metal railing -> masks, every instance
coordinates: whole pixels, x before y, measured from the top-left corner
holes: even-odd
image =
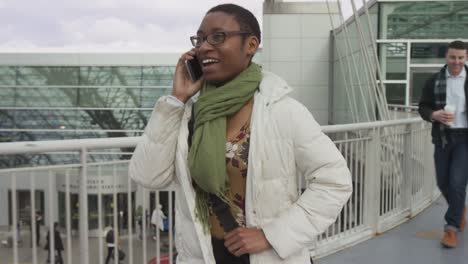
[[[392,104],[388,104],[388,108],[389,112],[391,118],[395,119],[399,119],[410,118],[419,117],[418,111],[417,113],[418,107],[416,106],[411,106]]]
[[[46,222],[50,233],[53,229],[52,224],[59,219],[65,239],[65,263],[104,263],[105,225],[110,223],[114,228],[114,238],[122,237],[120,249],[126,252],[126,263],[147,263],[154,255],[156,264],[165,256],[172,264],[175,251],[173,233],[174,200],[177,195],[171,187],[163,190],[149,190],[136,185],[128,176],[128,160],[131,153],[122,151],[137,145],[139,137],[128,138],[117,138],[5,143],[0,144],[0,157],[57,153],[66,153],[70,155],[79,155],[80,164],[52,164],[22,168],[14,167],[0,170],[0,180],[4,183],[10,181],[9,186],[0,187],[9,189],[11,196],[11,217],[10,224],[11,234],[18,234],[18,203],[17,190],[28,187],[30,194],[30,210],[31,242],[36,240],[35,220],[36,202],[33,194],[38,188],[47,190]],[[319,258],[368,239],[406,221],[431,204],[438,195],[435,185],[430,140],[430,128],[419,118],[345,125],[323,126],[323,131],[332,139],[347,161],[351,172],[354,192],[335,222],[323,234],[319,235],[315,244],[311,248],[311,256]],[[38,252],[38,247],[32,242],[32,248],[18,247],[21,235],[12,235],[12,250],[8,249],[11,263],[20,263],[19,256],[28,256],[26,261],[43,264],[44,252]],[[161,233],[157,227],[152,235],[147,231],[149,218],[146,213],[161,203],[160,197],[164,197],[164,205],[168,218],[166,232]],[[115,160],[104,162],[89,162],[91,156],[107,152],[115,156]],[[137,239],[137,225],[135,202],[142,205],[141,229],[142,240]],[[108,208],[103,208],[103,200],[112,200]],[[303,179],[299,179],[299,192],[306,183]],[[117,263],[118,252],[114,251],[113,263]],[[73,234],[79,229],[79,242]],[[54,248],[54,239],[51,239],[50,249]],[[55,254],[51,254],[51,263],[53,263]],[[155,195],[150,201],[150,193]],[[157,218],[160,211],[156,210]]]
[[[319,257],[327,255],[373,237],[394,227],[413,217],[427,207],[437,198],[439,194],[436,188],[432,157],[433,147],[430,141],[430,126],[419,118],[356,124],[328,126],[323,127],[323,131],[332,138],[347,161],[352,175],[353,189],[352,196],[343,209],[336,222],[323,234],[318,238],[316,246],[312,251],[312,255]]]

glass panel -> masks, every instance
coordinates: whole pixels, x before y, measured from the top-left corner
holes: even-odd
[[[94,194],[89,194],[88,197],[88,209],[89,215],[88,219],[89,229],[97,229],[99,224],[98,221],[99,221],[98,206],[98,196]]]
[[[349,47],[347,43],[347,39],[351,44],[352,51],[356,51],[360,50],[360,39],[356,23],[353,19],[347,26],[347,35],[343,27],[336,28],[336,37],[335,41],[336,49],[340,50],[334,54],[336,61],[338,58],[338,52],[343,57],[349,55]],[[378,4],[376,3],[371,7],[369,7],[369,14],[375,42],[376,35],[378,31],[377,25],[378,23]],[[370,34],[367,17],[364,13],[360,17],[360,22],[364,36],[368,45],[370,45]],[[337,23],[335,26],[339,26]]]
[[[9,168],[30,167],[36,165],[53,165],[62,164],[60,165],[67,164],[79,164],[80,160],[79,155],[64,154],[63,153],[59,154],[29,154],[7,155],[0,155],[0,168]]]
[[[102,195],[103,213],[104,217],[103,222],[104,226],[114,225],[113,224],[113,207],[114,205],[113,200],[113,196],[111,195]]]
[[[142,79],[143,80],[141,85],[146,86],[168,86],[172,87],[172,81],[175,71],[175,67],[173,66],[154,66],[152,67],[145,67],[143,68]]]
[[[384,44],[380,44],[380,57],[382,72],[384,75],[384,80],[406,80],[407,58],[407,45],[403,43],[388,43]]]
[[[151,113],[151,110],[139,111],[141,110],[127,110],[118,109],[114,110],[89,110],[81,111],[77,117],[77,123],[80,129],[98,129],[121,130],[143,130],[147,122],[148,117]],[[119,136],[116,134],[121,134],[121,136],[126,136],[126,133],[112,132],[116,135],[113,136]],[[146,114],[143,112],[147,112]]]
[[[167,88],[123,88],[104,87],[100,88],[79,88],[78,105],[82,107],[111,108],[152,108],[157,100],[160,96],[170,94],[171,89]]]
[[[33,88],[25,87],[15,87],[17,88],[9,87],[0,87],[0,102],[0,106],[5,107],[72,107],[76,106],[77,92],[77,88],[66,88],[44,87],[37,87]]]
[[[171,86],[173,77],[175,70],[175,66],[163,66],[141,67],[88,67],[80,67],[80,85],[103,85],[108,86],[112,85],[121,86]]]
[[[16,81],[16,72],[15,67],[4,66],[0,66],[0,85],[14,85]]]
[[[15,128],[15,122],[14,113],[12,110],[8,110],[0,109],[0,128],[4,129],[11,128]]]
[[[15,100],[14,104],[9,106],[24,107],[75,107],[77,100],[77,88],[64,88],[46,87],[34,88],[22,87],[18,87],[14,89],[15,91]]]
[[[447,51],[448,44],[444,43],[413,43],[411,46],[411,64],[445,64],[446,60],[445,59]]]
[[[141,89],[141,107],[144,108],[153,108],[156,102],[159,98],[160,97],[164,95],[170,95],[171,93],[172,88],[155,88],[151,89]]]
[[[0,116],[3,128],[3,122],[11,127],[15,124],[15,128],[22,129],[94,129],[99,130],[103,129],[110,130],[143,130],[149,117],[151,114],[151,110],[124,110],[120,109],[110,110],[39,110],[25,110],[0,110]],[[124,133],[122,136],[126,136]]]
[[[100,130],[88,131],[84,132],[80,131],[63,131],[58,129],[54,131],[33,131],[11,132],[0,131],[0,142],[32,141],[49,140],[75,139],[79,138],[83,139],[90,138],[105,138],[109,137],[134,136],[140,136],[143,132],[125,132],[125,134],[119,133],[114,133],[106,131]]]
[[[435,73],[440,69],[438,68],[415,68],[411,70],[410,89],[410,103],[413,105],[417,105],[419,102],[423,87],[424,87],[427,80]]]
[[[372,28],[373,38],[374,42],[377,36],[376,35],[378,32],[378,26],[377,28],[378,22],[378,4],[375,4],[371,7],[369,7],[369,13],[371,26]],[[371,35],[370,34],[369,25],[367,17],[365,13],[363,13],[360,17],[360,22],[362,29],[362,31],[366,40],[367,44],[370,44]],[[372,52],[372,49],[368,51]]]
[[[394,104],[405,105],[405,95],[406,85],[404,84],[385,84],[387,102],[390,104]]]
[[[411,2],[381,3],[381,27],[381,39],[403,39],[407,38],[422,39],[468,38],[468,1],[437,1],[431,2],[427,1]]]
[[[79,94],[79,106],[84,107],[111,108],[136,108],[140,107],[140,89],[128,88],[121,88],[104,87],[100,88],[80,88],[78,92]]]
[[[58,192],[58,209],[59,207],[58,214],[58,221],[60,226],[66,226],[66,196],[65,192]]]
[[[0,107],[10,107],[15,106],[15,90],[14,88],[6,87],[0,87],[0,99],[1,97],[0,103]]]
[[[12,110],[8,111],[14,116],[16,128],[21,129],[72,129],[76,128],[76,111],[52,110]]]
[[[17,84],[20,85],[78,85],[78,75],[79,67],[18,67]]]
[[[110,67],[112,66],[98,67],[91,66],[87,67],[80,67],[80,84],[86,86],[90,85],[109,86],[140,86],[142,79],[141,67]]]

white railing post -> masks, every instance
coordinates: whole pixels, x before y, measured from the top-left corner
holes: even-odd
[[[70,171],[68,168],[65,175],[66,179],[65,178],[66,183],[65,184],[66,188],[65,193],[65,197],[66,223],[67,245],[67,264],[72,264],[72,251],[71,224],[71,212],[70,185]]]
[[[365,216],[365,221],[371,229],[373,234],[377,233],[378,229],[380,206],[381,196],[380,198],[381,185],[380,187],[381,177],[381,141],[380,128],[376,128],[371,130],[369,135],[371,139],[368,144],[366,150],[366,155],[367,159],[365,164],[366,172],[365,171],[366,178],[364,192],[365,197],[364,202],[366,205],[363,207],[367,209]]]
[[[114,249],[113,253],[114,257],[113,263],[118,264],[119,260],[119,256],[120,236],[121,230],[119,230],[119,224],[118,220],[119,216],[118,198],[116,188],[116,166],[114,165],[112,166],[113,188],[113,194],[112,192],[113,198],[113,221],[114,243]]]
[[[82,148],[80,153],[81,171],[81,177],[79,191],[80,189],[79,196],[79,221],[80,243],[80,264],[89,264],[89,254],[88,231],[88,208],[87,185],[87,181],[88,177],[87,172],[87,148]]]
[[[37,225],[36,220],[36,213],[35,192],[35,176],[33,172],[30,172],[29,177],[30,175],[30,193],[31,223],[30,227],[31,229],[31,235],[32,257],[32,262],[33,264],[37,264],[38,260],[37,259],[37,234],[40,233],[40,230],[36,230],[36,227],[40,229],[40,225]]]
[[[102,166],[98,166],[98,172],[97,176],[98,182],[98,193],[97,197],[98,209],[98,241],[99,245],[98,246],[98,250],[99,264],[103,264],[104,261],[103,256],[103,233],[107,234],[102,231],[104,231],[103,224],[103,219],[102,198]]]
[[[169,263],[172,264],[173,264],[173,219],[173,190],[171,187],[168,192],[169,196],[169,209],[167,218],[169,222],[168,224],[169,228],[168,227],[169,237]]]
[[[413,206],[413,201],[412,190],[415,183],[415,175],[412,174],[413,170],[413,163],[416,162],[413,158],[414,157],[413,148],[413,140],[412,138],[414,134],[411,131],[411,124],[407,124],[405,127],[403,140],[403,157],[402,172],[403,182],[401,192],[402,210],[409,209],[410,215],[412,214]]]
[[[129,239],[128,244],[128,262],[129,264],[133,264],[133,216],[132,195],[132,181],[130,176],[128,176],[127,182],[128,186],[127,193],[127,217],[128,217],[127,221],[128,235]],[[135,200],[136,198],[136,193],[135,195]],[[137,236],[135,237],[138,237],[138,233]]]
[[[18,207],[17,200],[16,178],[16,177],[15,173],[11,173],[11,190],[12,212],[12,231],[13,229],[12,235],[13,259],[13,263],[17,264],[18,262],[18,247],[20,236],[19,238],[18,221],[18,216],[17,214],[18,210],[17,205]]]
[[[55,255],[55,226],[54,203],[53,186],[54,188],[53,181],[53,171],[49,169],[48,178],[48,183],[49,189],[48,200],[49,214],[48,212],[49,224],[49,228],[48,232],[49,236],[49,254],[50,261],[51,263],[55,263],[56,256]]]
[[[150,237],[152,240],[151,229],[151,225],[146,221],[150,221],[151,224],[151,213],[147,207],[147,203],[149,195],[147,195],[147,191],[148,192],[146,188],[142,188],[142,194],[143,200],[142,198],[143,216],[142,222],[143,230],[143,241],[142,245],[143,247],[142,249],[143,263],[147,263],[147,224],[150,228],[149,229],[150,233]],[[149,216],[147,220],[147,211],[149,212]]]
[[[429,186],[430,190],[428,190],[428,195],[431,199],[431,201],[433,201],[437,199],[440,195],[441,194],[439,190],[437,185],[435,167],[434,158],[434,154],[435,146],[432,144],[426,143],[424,146],[425,150],[425,154],[424,158],[425,169],[424,174],[426,179],[424,180],[429,181],[430,181]],[[431,134],[431,129],[427,129],[427,132],[425,133],[425,137],[427,137],[426,142],[431,142],[432,137]],[[422,126],[425,127],[428,125],[422,122]],[[427,177],[431,177],[428,180]]]

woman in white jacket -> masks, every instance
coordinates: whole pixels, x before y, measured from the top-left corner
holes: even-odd
[[[172,183],[177,192],[176,207],[176,245],[178,252],[177,263],[254,263],[310,263],[309,248],[317,236],[333,223],[352,192],[351,178],[345,160],[328,137],[322,133],[319,126],[305,107],[287,95],[292,90],[282,79],[273,74],[264,71],[252,61],[260,42],[260,29],[256,18],[247,10],[237,5],[223,4],[210,9],[205,16],[196,35],[190,38],[194,48],[183,55],[178,62],[173,83],[172,95],[159,98],[150,120],[130,162],[129,172],[131,177],[140,184],[149,188],[164,188]],[[201,64],[203,75],[198,81],[191,81],[183,63],[194,58]],[[297,174],[304,176],[308,183],[303,194],[297,192]],[[200,91],[197,101],[192,97]]]

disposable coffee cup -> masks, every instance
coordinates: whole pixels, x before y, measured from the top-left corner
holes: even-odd
[[[445,111],[453,115],[455,114],[456,108],[454,105],[446,105],[444,108]],[[453,124],[453,120],[447,123],[450,125],[451,127]]]

